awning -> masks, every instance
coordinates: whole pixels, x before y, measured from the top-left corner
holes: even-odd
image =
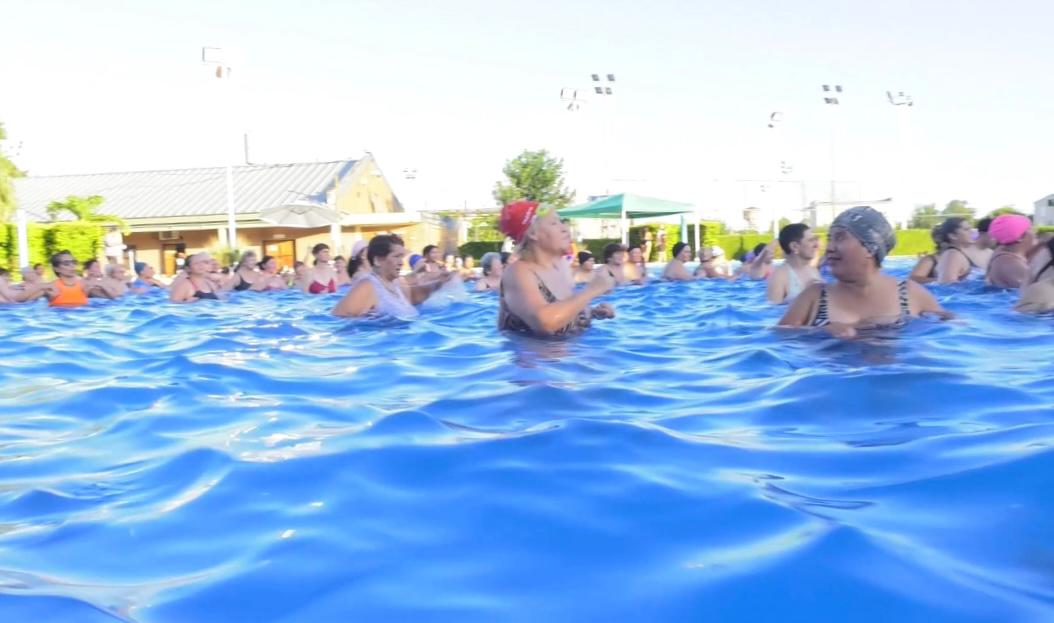
[[[558,212],[562,218],[597,218],[618,219],[622,218],[637,219],[695,213],[695,207],[690,204],[629,194],[618,194],[598,199],[589,203],[563,209]]]

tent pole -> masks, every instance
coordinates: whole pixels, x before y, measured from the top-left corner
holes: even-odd
[[[681,232],[680,239],[682,241],[686,241],[688,237],[687,230],[687,221],[683,213],[680,216],[680,228]]]
[[[693,213],[695,223],[694,242],[694,249],[697,254],[701,248],[700,231],[700,217],[698,211],[697,205]]]
[[[628,245],[628,227],[627,214],[624,204],[621,210],[621,243],[624,245]]]

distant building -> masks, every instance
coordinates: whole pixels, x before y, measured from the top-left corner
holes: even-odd
[[[412,250],[439,239],[438,225],[404,209],[371,155],[360,159],[327,162],[237,166],[233,168],[234,198],[238,248],[276,257],[281,266],[291,266],[295,260],[308,260],[311,247],[322,241],[335,247],[332,255],[347,254],[354,241],[385,232],[400,234]],[[132,230],[123,240],[136,261],[146,261],[165,274],[174,274],[176,254],[218,250],[227,244],[226,174],[223,167],[151,171],[27,177],[14,179],[17,202],[35,222],[47,221],[47,204],[73,196],[99,195],[105,199],[98,211],[123,218]],[[306,198],[335,208],[343,217],[338,226],[308,229],[277,226],[259,219],[260,211]]]
[[[1046,226],[1050,226],[1054,225],[1054,193],[1034,202],[1034,221],[1036,225]]]

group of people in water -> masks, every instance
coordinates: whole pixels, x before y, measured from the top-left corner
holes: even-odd
[[[137,261],[131,281],[121,264],[102,266],[92,258],[79,267],[75,258],[65,250],[50,257],[56,280],[46,282],[40,265],[22,270],[22,282],[14,286],[0,270],[0,302],[14,303],[46,298],[51,306],[73,307],[86,304],[90,297],[114,298],[166,289],[171,302],[182,303],[218,299],[228,291],[268,292],[295,288],[309,294],[344,293],[332,311],[337,316],[361,316],[377,313],[409,318],[417,314],[416,307],[445,286],[464,290],[463,281],[475,281],[475,291],[498,293],[498,326],[504,330],[548,336],[577,332],[595,320],[614,317],[615,309],[608,303],[593,304],[596,299],[619,285],[647,283],[649,277],[642,248],[609,243],[598,259],[586,250],[573,255],[570,228],[551,205],[519,200],[502,208],[500,227],[517,245],[514,253],[485,253],[477,274],[470,258],[441,260],[439,249],[432,245],[410,258],[411,272],[404,274],[408,251],[399,235],[386,234],[353,244],[349,260],[331,257],[328,244],[314,245],[312,266],[298,261],[290,275],[280,273],[276,259],[246,251],[228,272],[208,253],[189,255],[177,277],[167,285],[156,277],[152,266]],[[1054,238],[1037,239],[1029,218],[1015,213],[978,221],[976,238],[968,219],[952,216],[933,229],[935,253],[921,257],[908,278],[898,280],[882,272],[883,261],[896,244],[895,232],[881,212],[863,205],[842,212],[830,226],[825,253],[820,257],[820,238],[804,223],[785,226],[774,241],[756,246],[735,271],[719,246],[700,248],[695,270],[688,269],[693,250],[684,242],[676,243],[660,278],[668,281],[711,280],[765,280],[767,301],[787,305],[780,327],[819,327],[837,336],[850,337],[867,328],[899,326],[917,316],[950,317],[924,285],[955,283],[977,276],[994,288],[1020,289],[1019,311],[1036,312],[1054,311]],[[786,260],[777,266],[773,262],[777,244]]]

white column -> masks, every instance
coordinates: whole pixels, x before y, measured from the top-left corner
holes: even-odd
[[[688,237],[687,232],[687,221],[683,213],[680,215],[681,237],[680,237],[681,241],[686,241]]]
[[[696,205],[693,214],[695,221],[694,241],[694,245],[693,249],[697,254],[701,248],[700,225],[700,217],[698,207]]]
[[[226,168],[226,198],[227,208],[228,226],[227,230],[228,234],[228,244],[231,249],[237,249],[237,234],[235,218],[234,190],[233,181],[233,167],[229,164]]]
[[[30,253],[28,241],[28,229],[26,211],[22,208],[18,208],[16,216],[16,221],[19,258],[19,267],[24,268],[30,265]]]
[[[342,229],[340,223],[334,223],[330,225],[330,233],[333,250],[332,255],[335,256],[343,254],[342,247]]]

